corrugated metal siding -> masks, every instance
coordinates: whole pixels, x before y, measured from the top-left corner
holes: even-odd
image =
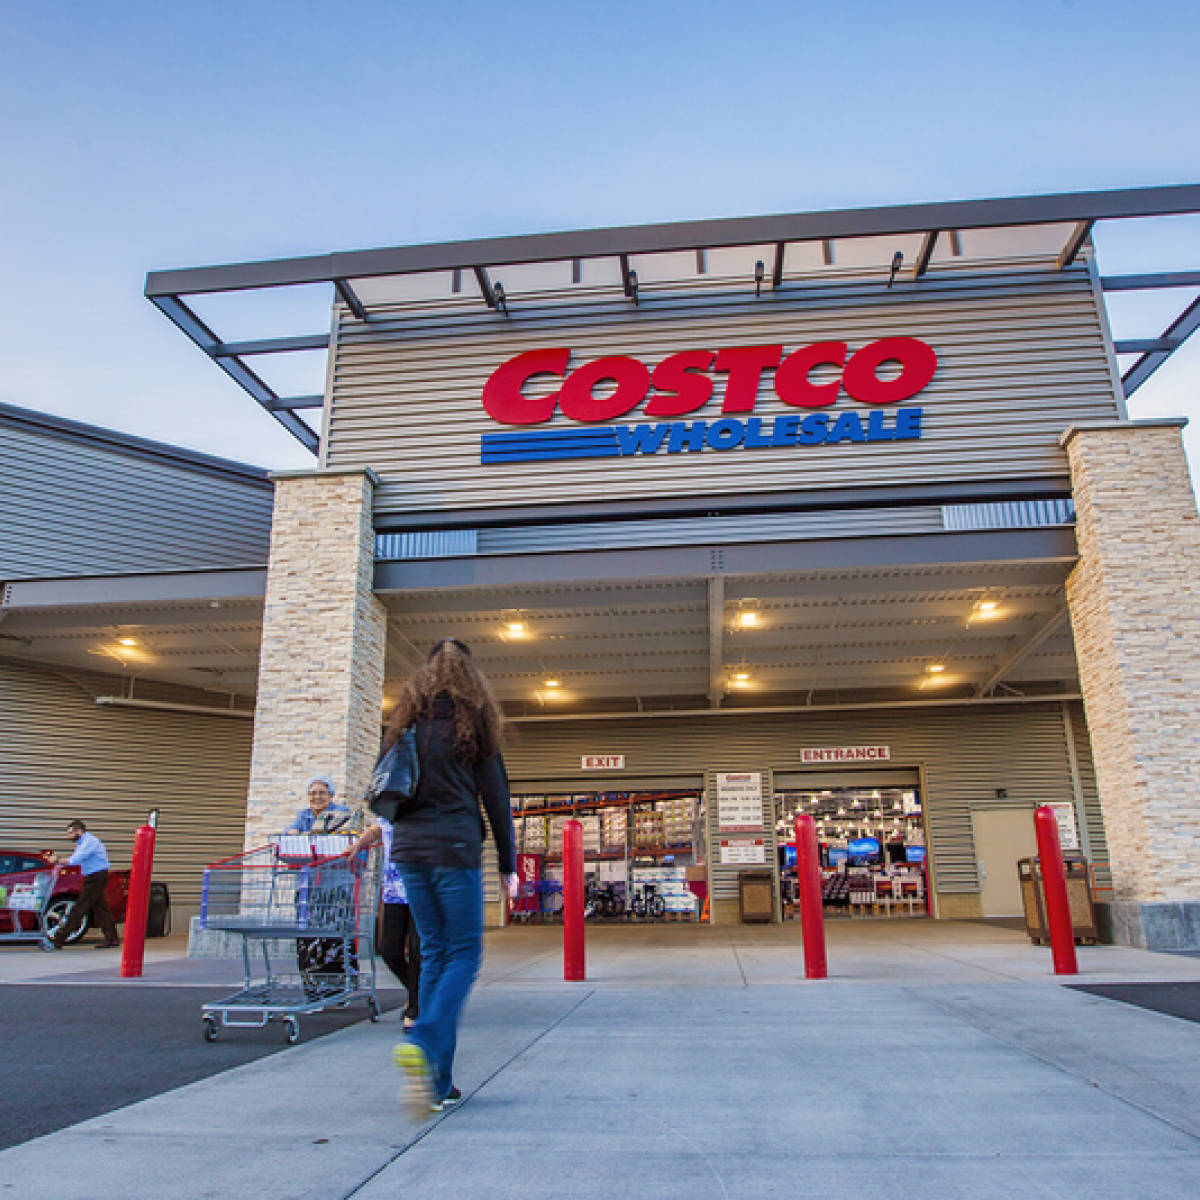
[[[1069,706],[1070,723],[1073,737],[1087,830],[1087,856],[1093,865],[1095,883],[1098,888],[1109,889],[1112,885],[1110,862],[1102,811],[1100,803],[1084,708],[1082,702],[1071,702]]]
[[[708,518],[512,527],[480,530],[478,546],[481,554],[552,552],[577,549],[754,542],[937,532],[943,531],[940,509],[915,507],[906,509],[883,509]]]
[[[478,547],[478,534],[473,529],[376,535],[375,558],[379,561],[450,557],[476,554]]]
[[[505,754],[513,779],[577,780],[581,791],[588,785],[577,765],[583,753],[625,753],[629,776],[678,776],[705,772],[711,823],[715,800],[714,771],[794,772],[801,769],[801,747],[887,743],[896,767],[923,768],[927,822],[938,889],[944,892],[976,892],[979,886],[971,822],[972,805],[996,805],[996,789],[1006,789],[1008,802],[1021,806],[1048,800],[1072,800],[1073,792],[1060,708],[1054,703],[756,716],[533,724],[517,728]],[[773,839],[773,815],[763,831]]]
[[[114,867],[129,867],[133,835],[153,807],[161,810],[153,875],[170,887],[175,930],[185,929],[188,911],[198,911],[202,865],[242,850],[249,769],[252,721],[159,711],[95,706],[93,695],[120,692],[120,680],[101,675],[61,674],[0,661],[0,845],[70,851],[64,828],[70,818],[81,817],[107,845]],[[205,704],[200,695],[173,688],[180,698]]]
[[[137,455],[124,455],[114,446],[55,437],[52,431],[26,428],[0,420],[0,580],[260,564],[267,561],[273,494],[272,486]]]
[[[335,467],[370,465],[383,477],[375,505],[378,514],[572,500],[629,498],[1008,476],[1063,475],[1066,461],[1056,439],[1071,422],[1118,416],[1093,287],[1083,267],[1066,271],[962,276],[889,292],[875,285],[832,285],[752,299],[683,293],[636,308],[616,304],[516,306],[508,319],[479,307],[425,320],[399,309],[375,311],[367,324],[339,317],[331,370],[332,405],[325,461]],[[613,353],[630,354],[651,364],[680,349],[781,342],[786,350],[821,340],[847,340],[853,348],[893,334],[928,340],[940,356],[933,382],[914,401],[926,409],[925,436],[919,441],[479,466],[479,435],[503,429],[488,418],[479,401],[483,384],[498,365],[519,352],[551,345],[571,346],[575,363]],[[764,415],[792,411],[778,402],[764,378],[758,410]],[[544,428],[571,426],[560,414]]]
[[[1075,524],[1075,503],[1070,500],[1044,500],[1040,501],[1018,501],[999,503],[944,506],[942,510],[944,529],[959,531],[1041,527]]]

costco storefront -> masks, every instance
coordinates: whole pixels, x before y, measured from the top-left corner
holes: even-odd
[[[598,902],[723,923],[745,915],[745,878],[765,880],[773,919],[788,915],[791,818],[800,810],[818,817],[830,911],[877,916],[998,917],[1017,911],[1015,859],[1032,850],[1031,808],[1053,802],[1091,869],[1111,937],[1141,944],[1192,944],[1200,930],[1194,725],[1199,691],[1196,514],[1176,421],[1130,422],[1124,401],[1162,351],[1147,350],[1122,381],[1091,237],[1094,222],[1196,208],[1195,189],[1169,188],[551,234],[153,273],[147,295],[317,455],[313,470],[278,474],[259,666],[246,838],[251,844],[289,815],[296,789],[318,758],[361,797],[388,702],[434,638],[453,635],[470,642],[513,720],[508,757],[529,881],[553,885],[561,820],[580,815]],[[195,315],[189,296],[323,284],[334,286],[331,330],[251,343],[223,340]],[[287,398],[269,385],[261,356],[328,349],[324,393]]]

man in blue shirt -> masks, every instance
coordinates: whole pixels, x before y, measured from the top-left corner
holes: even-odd
[[[103,935],[104,941],[96,948],[110,948],[119,945],[118,935],[106,894],[110,865],[105,846],[95,835],[88,832],[83,820],[73,820],[67,827],[68,834],[76,843],[76,848],[67,861],[68,865],[79,866],[83,877],[80,892],[66,919],[53,936],[51,943],[55,949],[61,949],[90,913]]]

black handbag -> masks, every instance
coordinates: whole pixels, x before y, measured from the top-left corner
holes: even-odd
[[[391,823],[395,822],[415,797],[419,781],[419,766],[414,728],[410,725],[381,755],[376,764],[365,798],[371,811]]]

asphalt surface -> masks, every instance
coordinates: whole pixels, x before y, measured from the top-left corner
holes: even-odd
[[[0,1150],[246,1063],[288,1050],[279,1022],[257,1030],[223,1030],[215,1044],[203,1042],[199,1005],[227,994],[218,986],[152,986],[108,983],[103,985],[9,984],[0,986]],[[345,1009],[301,1016],[301,1044],[367,1019],[361,999]],[[378,991],[381,1006],[388,1011],[403,1003],[404,991],[398,988]]]
[[[1073,989],[1139,1007],[1144,1009],[1194,1022],[1200,1023],[1200,982],[1177,982],[1173,983],[1144,983],[1089,985],[1078,985]]]

